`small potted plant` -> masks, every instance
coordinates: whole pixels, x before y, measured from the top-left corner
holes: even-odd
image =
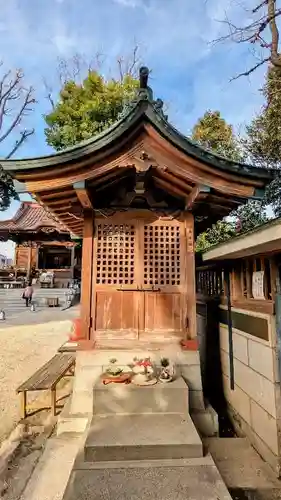
[[[174,368],[172,364],[171,366],[170,360],[167,358],[161,358],[161,362],[160,360],[161,365],[159,377],[159,381],[162,382],[168,382],[172,381],[174,374]]]
[[[137,385],[152,385],[154,384],[158,381],[155,377],[154,368],[150,358],[148,357],[149,358],[145,358],[137,359],[139,358],[134,358],[134,365],[133,369],[134,375],[132,382],[136,384]]]
[[[110,364],[106,369],[106,373],[112,377],[118,377],[123,371],[123,369],[116,365],[117,359],[113,358],[111,359],[110,360]]]

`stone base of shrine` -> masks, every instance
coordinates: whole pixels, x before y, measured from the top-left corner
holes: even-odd
[[[216,412],[204,400],[203,395],[199,351],[183,351],[177,343],[173,345],[141,346],[130,349],[117,350],[105,349],[85,351],[77,351],[76,365],[72,396],[59,417],[57,429],[58,435],[66,432],[83,433],[90,423],[95,412],[97,390],[100,385],[100,378],[111,358],[115,358],[119,366],[126,366],[132,363],[134,357],[142,358],[148,357],[158,366],[162,357],[168,357],[176,368],[176,380],[170,384],[166,384],[175,396],[168,399],[175,402],[175,411],[177,413],[178,397],[186,397],[190,415],[199,433],[205,436],[213,436],[218,434],[218,420]],[[186,384],[186,394],[179,386],[180,380]],[[124,404],[124,413],[127,413],[125,402],[121,398],[120,405]],[[147,398],[151,397],[152,390],[147,388]],[[124,389],[133,390],[130,386],[124,386]],[[144,399],[144,406],[147,404]],[[158,390],[158,395],[162,392]],[[170,408],[169,412],[174,410]]]

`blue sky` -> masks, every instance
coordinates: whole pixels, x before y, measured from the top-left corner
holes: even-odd
[[[37,101],[35,112],[26,119],[26,125],[34,127],[36,132],[18,152],[18,156],[27,157],[48,154],[52,150],[45,144],[43,114],[49,111],[49,105],[45,96],[44,79],[57,89],[57,62],[60,57],[69,58],[79,52],[88,60],[93,60],[96,53],[105,54],[104,73],[114,75],[116,70],[115,62],[118,57],[128,55],[135,42],[139,45],[142,62],[152,70],[150,83],[156,97],[161,97],[167,104],[170,121],[182,132],[188,134],[196,120],[208,109],[219,109],[226,120],[234,125],[237,130],[242,130],[244,126],[259,109],[262,103],[259,91],[263,80],[265,68],[255,72],[251,78],[242,78],[230,83],[230,78],[251,66],[253,57],[246,46],[231,44],[212,45],[210,41],[220,36],[225,28],[219,21],[226,15],[235,22],[245,15],[240,3],[233,0],[34,0],[2,0],[0,14],[0,40],[2,57],[6,68],[22,68],[26,76],[26,83],[34,85]],[[18,205],[14,202],[10,210],[0,214],[0,219],[11,217]],[[0,152],[0,157],[5,155],[10,145],[8,142]],[[11,247],[0,245],[0,252],[11,252]]]

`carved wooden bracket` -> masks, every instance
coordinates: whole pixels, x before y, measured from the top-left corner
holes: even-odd
[[[191,210],[199,194],[203,192],[208,193],[210,192],[210,188],[209,186],[201,185],[195,185],[191,191],[189,195],[186,199],[185,206],[185,210]]]
[[[151,168],[156,168],[159,166],[155,159],[144,150],[143,150],[139,156],[132,156],[132,161],[137,172],[146,172]]]
[[[73,187],[79,200],[81,204],[84,209],[93,210],[93,206],[90,198],[89,193],[86,187],[85,180],[82,181],[78,182],[77,182],[73,184]]]

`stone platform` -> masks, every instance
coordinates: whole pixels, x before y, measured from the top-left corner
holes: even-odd
[[[129,414],[140,413],[145,414],[156,413],[189,413],[189,389],[182,377],[178,376],[178,378],[168,383],[164,383],[158,382],[157,384],[148,386],[137,386],[133,384],[118,384],[112,383],[105,386],[100,379],[94,386],[93,406],[94,414]]]
[[[155,364],[159,366],[161,357],[167,357],[175,364],[177,371],[177,378],[182,377],[185,383],[186,394],[182,394],[182,399],[178,402],[178,396],[174,396],[172,404],[175,412],[180,411],[179,407],[186,404],[192,419],[200,433],[207,436],[214,436],[218,431],[218,423],[217,416],[211,407],[205,405],[203,394],[199,355],[198,351],[182,351],[178,345],[159,345],[154,350],[151,345],[139,347],[131,350],[114,350],[114,356],[112,350],[77,351],[75,376],[71,401],[64,409],[58,421],[58,434],[69,432],[83,432],[91,421],[94,414],[105,413],[118,413],[118,411],[126,413],[134,413],[134,403],[131,397],[130,402],[123,398],[124,388],[117,389],[121,393],[116,392],[111,402],[103,399],[105,395],[99,392],[100,376],[112,357],[116,358],[118,365],[125,366],[131,363],[134,357],[150,357]],[[162,391],[157,383],[157,387],[158,401],[158,409],[153,411],[161,411],[161,405],[166,413],[170,411],[166,406],[167,402],[162,396]],[[144,411],[149,411],[150,401],[154,393],[146,392],[146,399],[143,403]],[[103,409],[96,408],[95,405],[104,405]],[[174,394],[178,394],[175,389]]]
[[[74,470],[66,490],[63,500],[116,500],[175,500],[232,500],[220,476],[212,458],[208,456],[203,458],[188,460],[171,460],[115,463],[107,464],[85,464],[78,469]]]
[[[90,429],[85,445],[84,452],[85,461],[90,462],[143,460],[190,458],[203,456],[202,442],[189,415],[171,414],[162,414],[116,415],[103,415],[94,417]]]
[[[73,395],[67,406],[66,411],[59,419],[57,441],[63,443],[80,441],[71,472],[68,467],[69,480],[66,489],[64,484],[59,494],[47,497],[68,500],[118,500],[131,499],[140,500],[144,498],[156,500],[190,499],[199,500],[230,500],[230,496],[211,457],[203,457],[203,446],[190,414],[194,399],[204,412],[204,406],[198,353],[183,353],[175,352],[173,359],[170,351],[168,357],[177,365],[177,375],[174,381],[166,384],[158,383],[152,386],[138,387],[134,385],[116,384],[102,385],[101,377],[113,353],[97,351],[88,353],[78,351]],[[143,357],[148,355],[144,352],[123,352],[116,354],[118,366],[128,367],[135,355]],[[155,364],[159,366],[160,358],[168,352],[148,352]],[[192,392],[196,392],[196,398],[189,399],[190,387]],[[57,470],[65,466],[57,464]],[[42,482],[35,489],[42,488]],[[38,500],[35,492],[33,497]]]

